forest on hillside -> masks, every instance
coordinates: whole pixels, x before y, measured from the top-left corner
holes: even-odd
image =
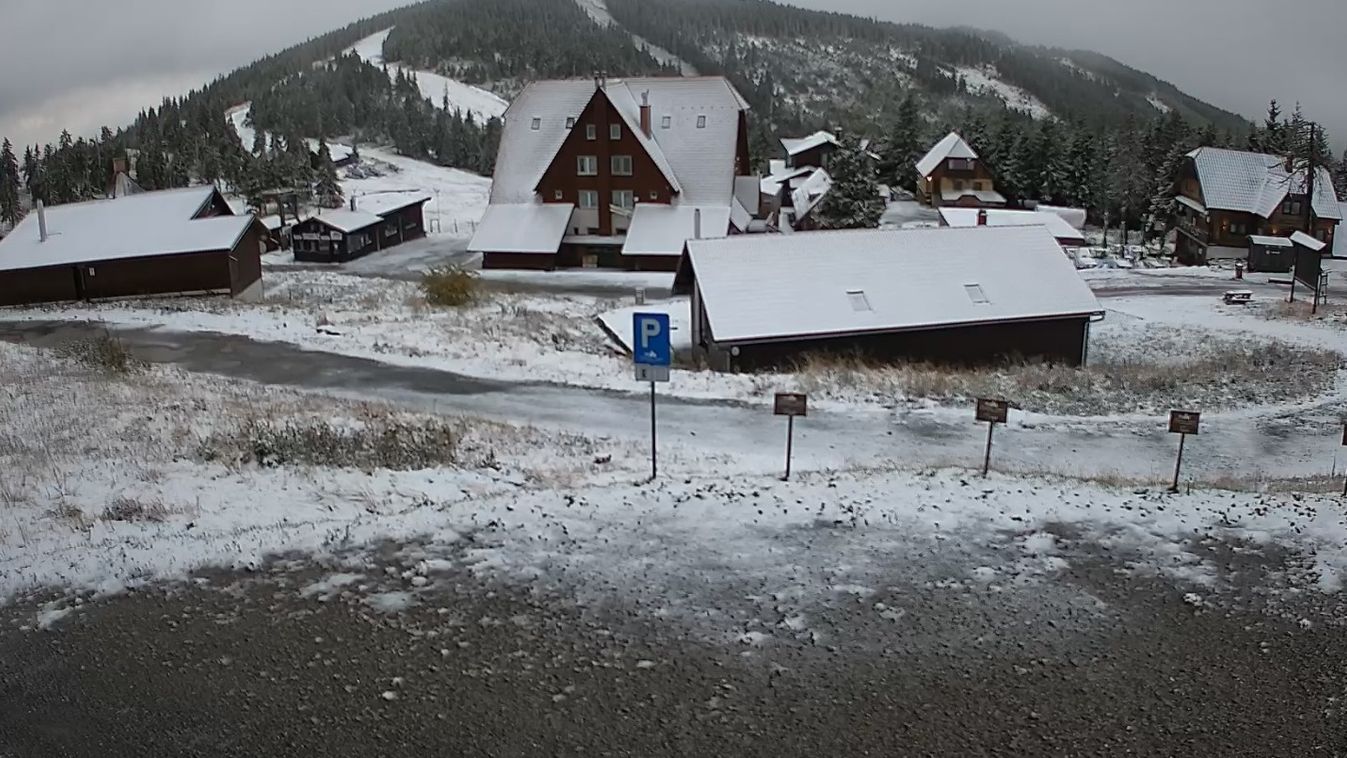
[[[779,138],[825,128],[868,139],[880,156],[877,179],[893,186],[912,187],[914,161],[951,129],[961,132],[997,171],[1000,186],[1012,197],[1088,207],[1096,221],[1121,219],[1134,229],[1163,219],[1169,208],[1168,192],[1182,154],[1203,144],[1293,152],[1307,118],[1275,109],[1257,126],[1101,55],[1020,46],[998,35],[877,22],[837,13],[802,10],[761,0],[606,0],[621,28],[598,25],[572,0],[436,0],[359,21],[243,67],[199,90],[143,111],[130,126],[86,139],[64,134],[52,145],[12,147],[9,160],[0,151],[0,221],[23,184],[34,198],[60,203],[100,196],[108,184],[112,157],[138,150],[141,183],[151,189],[214,181],[252,195],[269,186],[310,186],[316,179],[305,138],[334,138],[387,146],[406,156],[487,174],[493,167],[501,123],[480,123],[422,95],[412,74],[376,66],[344,51],[365,37],[390,28],[383,58],[466,80],[508,96],[532,79],[583,76],[602,70],[613,76],[674,74],[633,41],[630,31],[670,50],[706,74],[725,74],[750,102],[751,151],[758,171],[780,153]],[[978,71],[1026,91],[1047,110],[1035,118],[978,85]],[[241,145],[224,112],[251,101],[256,143]],[[1321,132],[1318,161],[1330,162]]]

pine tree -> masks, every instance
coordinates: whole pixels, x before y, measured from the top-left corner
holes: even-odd
[[[19,194],[20,181],[19,176],[19,166],[11,142],[5,138],[0,145],[0,226],[7,226],[12,227],[17,224],[21,217]]]
[[[833,178],[833,184],[817,213],[817,222],[822,229],[851,229],[876,228],[884,211],[884,204],[879,194],[878,182],[873,161],[861,147],[858,140],[847,135],[838,134],[840,145],[832,156],[830,174]]]
[[[316,170],[316,183],[315,192],[319,205],[326,208],[340,208],[343,204],[343,192],[339,182],[329,147],[325,140],[319,139],[318,166]]]
[[[1285,133],[1285,127],[1281,115],[1281,109],[1277,100],[1273,99],[1269,104],[1268,113],[1261,131],[1259,142],[1263,152],[1280,155],[1286,153],[1287,145]],[[1212,129],[1213,135],[1215,130],[1213,125]]]

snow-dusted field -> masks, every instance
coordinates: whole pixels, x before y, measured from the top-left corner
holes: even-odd
[[[415,75],[421,93],[437,107],[441,107],[447,96],[450,109],[461,110],[465,115],[470,113],[478,123],[503,115],[509,104],[505,100],[491,92],[429,71],[408,69],[395,62],[386,62],[383,57],[383,46],[392,29],[390,28],[362,40],[348,50],[373,65],[383,66],[387,63],[389,75],[394,77],[399,70]]]
[[[277,552],[339,556],[361,567],[360,553],[387,538],[418,540],[426,559],[409,580],[408,597],[433,586],[441,560],[464,560],[481,576],[567,587],[582,603],[601,602],[617,593],[658,618],[686,621],[715,639],[739,639],[745,628],[717,612],[719,594],[731,588],[757,587],[794,634],[810,629],[806,610],[819,598],[844,593],[860,598],[898,580],[929,586],[1031,588],[1066,569],[1065,544],[1095,544],[1126,560],[1129,573],[1170,577],[1202,593],[1219,592],[1228,575],[1203,545],[1214,539],[1240,543],[1247,552],[1286,551],[1298,556],[1282,590],[1337,593],[1347,566],[1347,527],[1336,499],[1203,492],[1178,497],[1046,478],[996,476],[984,482],[957,471],[851,469],[805,473],[789,484],[743,467],[731,453],[710,456],[694,445],[670,443],[662,459],[666,476],[653,485],[638,483],[644,452],[618,441],[548,433],[461,418],[438,421],[462,437],[452,463],[408,472],[290,462],[239,444],[243,457],[221,457],[221,443],[260,418],[273,425],[320,423],[335,429],[378,429],[395,418],[436,424],[433,417],[154,368],[130,376],[110,375],[45,351],[0,343],[6,393],[0,396],[5,432],[0,438],[0,602],[55,587],[109,592],[214,566],[250,566]],[[49,603],[34,624],[58,623],[73,601]],[[880,556],[904,556],[909,577],[894,576],[894,562]],[[326,586],[337,588],[359,576],[331,576]]]
[[[1039,99],[1021,88],[1003,81],[999,78],[999,74],[994,67],[978,68],[963,66],[955,69],[957,75],[963,78],[969,91],[974,94],[992,95],[1004,101],[1008,108],[1025,112],[1037,120],[1051,117],[1051,112]]]

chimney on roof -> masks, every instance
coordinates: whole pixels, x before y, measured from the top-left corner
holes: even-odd
[[[977,216],[977,226],[986,226],[988,222],[988,214],[986,209],[979,209]]]
[[[596,90],[603,90],[606,86],[606,72],[599,70],[594,73],[594,78]]]
[[[699,240],[702,238],[702,216],[700,207],[699,208],[694,209],[694,239]]]
[[[647,138],[652,137],[651,108],[649,101],[649,92],[647,89],[642,95],[642,102],[640,108],[640,128]]]
[[[43,201],[39,200],[35,203],[35,208],[38,220],[39,234],[41,243],[47,241],[48,237],[48,233],[47,222],[45,214],[45,207]]]

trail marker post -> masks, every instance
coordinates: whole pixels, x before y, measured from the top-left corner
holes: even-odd
[[[793,446],[793,429],[794,417],[807,417],[807,396],[802,393],[776,393],[774,401],[774,415],[788,417],[788,430],[786,448],[786,463],[783,481],[788,481],[791,473]]]
[[[649,382],[650,387],[651,461],[651,481],[657,477],[657,431],[656,384],[669,381],[672,356],[670,341],[670,326],[669,315],[665,313],[634,313],[633,318],[633,336],[632,347],[636,381]]]
[[[987,440],[982,473],[983,478],[987,477],[989,472],[994,430],[997,423],[1006,424],[1008,419],[1009,404],[1006,400],[978,398],[976,409],[976,421],[989,423]]]
[[[1178,494],[1181,473],[1181,469],[1186,438],[1190,434],[1195,435],[1199,434],[1200,420],[1200,412],[1172,410],[1170,414],[1169,425],[1169,432],[1181,435],[1173,481],[1170,491]]]

